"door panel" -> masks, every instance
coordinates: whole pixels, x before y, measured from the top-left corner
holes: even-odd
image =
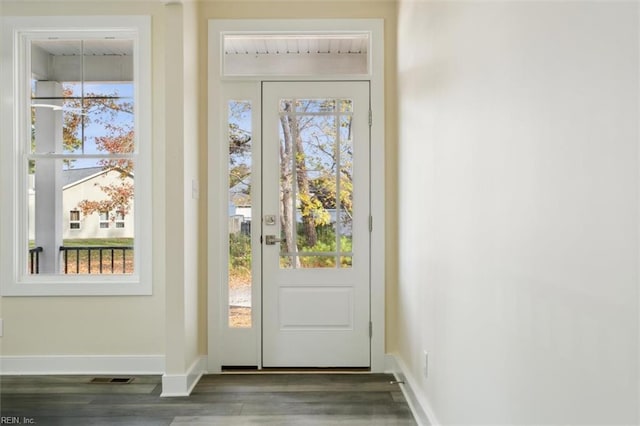
[[[370,365],[369,324],[369,82],[264,82],[262,103],[263,121],[262,203],[264,215],[262,223],[263,297],[263,367],[366,367]]]

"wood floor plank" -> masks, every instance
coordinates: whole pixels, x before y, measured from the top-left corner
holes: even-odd
[[[161,398],[161,376],[137,376],[130,384],[92,383],[90,376],[19,376],[3,377],[0,381],[0,415],[34,419],[38,425],[91,426],[105,425],[154,426],[254,425],[334,425],[347,426],[396,425],[403,426],[416,424],[398,385],[391,382],[392,376],[380,374],[228,374],[203,376],[190,397]]]
[[[280,415],[276,416],[248,416],[226,417],[219,416],[199,417],[178,417],[172,422],[170,426],[239,426],[252,425],[275,426],[299,426],[303,425],[308,426],[414,426],[417,424],[411,419],[399,419],[393,416],[379,416],[372,418],[350,415],[344,416],[340,415],[328,416],[290,415]]]

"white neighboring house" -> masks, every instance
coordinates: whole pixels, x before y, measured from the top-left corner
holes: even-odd
[[[122,173],[119,169],[104,169],[100,167],[70,169],[62,171],[62,221],[63,239],[110,238],[134,238],[134,206],[132,200],[129,211],[126,215],[116,211],[96,213],[85,216],[78,207],[79,203],[84,200],[100,201],[109,198],[100,188],[113,183],[121,183]],[[35,221],[35,192],[33,179],[30,179],[29,192],[29,237],[32,241],[35,237],[34,225]],[[133,175],[128,173],[125,179],[133,183]]]
[[[229,206],[228,210],[229,218],[229,234],[236,234],[242,231],[243,224],[251,223],[251,214],[252,210],[251,205],[251,198],[246,192],[246,188],[244,184],[239,184],[229,189]],[[250,228],[249,228],[245,228],[247,233]]]

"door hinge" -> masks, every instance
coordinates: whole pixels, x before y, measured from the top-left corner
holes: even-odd
[[[369,127],[373,126],[372,125],[372,111],[370,108],[369,113]]]
[[[370,214],[369,219],[369,232],[372,232],[373,230],[373,218]]]
[[[371,321],[369,323],[369,337],[372,338],[373,332],[373,325]]]
[[[260,244],[264,243],[263,242],[263,237],[261,234],[260,238],[259,242],[260,240]]]

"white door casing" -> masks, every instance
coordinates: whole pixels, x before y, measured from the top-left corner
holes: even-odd
[[[305,80],[340,81],[368,81],[370,85],[370,99],[372,115],[370,161],[372,173],[370,177],[370,210],[372,215],[370,239],[370,291],[369,295],[371,328],[370,351],[370,368],[372,372],[386,372],[385,339],[385,161],[384,80],[384,23],[382,19],[322,19],[272,20],[214,19],[209,21],[208,65],[208,119],[209,123],[207,169],[208,195],[207,208],[208,230],[207,237],[208,285],[207,300],[208,322],[208,342],[207,369],[209,373],[218,373],[231,359],[243,365],[256,365],[259,369],[263,365],[260,348],[262,341],[260,278],[263,269],[256,265],[253,269],[256,281],[253,292],[254,329],[228,329],[228,277],[226,273],[228,266],[228,201],[226,196],[228,189],[228,150],[226,125],[227,121],[226,101],[221,94],[225,92],[234,99],[247,99],[247,92],[243,89],[257,88],[255,99],[259,99],[260,81],[301,81]],[[242,76],[226,75],[223,64],[225,54],[222,41],[226,34],[347,34],[351,32],[370,34],[370,52],[368,72],[359,75],[342,73],[317,75],[272,74],[262,75],[260,71]],[[255,212],[254,230],[259,228]],[[243,93],[233,94],[241,85]],[[255,342],[254,349],[246,350],[253,345],[249,341]],[[257,252],[261,250],[258,237]],[[259,104],[254,103],[258,114]]]

